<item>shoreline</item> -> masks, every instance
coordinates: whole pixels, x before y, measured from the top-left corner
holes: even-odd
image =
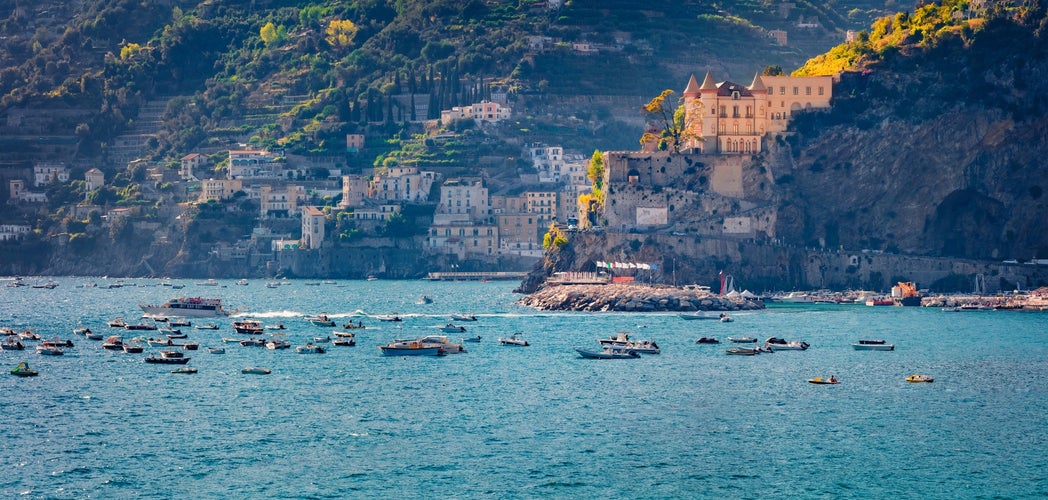
[[[676,287],[629,284],[574,284],[572,285],[547,285],[519,300],[519,304],[542,310],[598,311],[650,312],[738,311],[743,310],[760,310],[766,308],[761,300],[750,300],[740,297],[725,297],[698,290],[688,290]]]

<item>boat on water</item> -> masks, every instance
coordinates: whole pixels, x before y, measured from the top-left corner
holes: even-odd
[[[327,352],[321,347],[311,343],[304,344],[306,345],[296,347],[296,352],[300,354],[321,354]]]
[[[391,315],[379,316],[377,319],[381,321],[390,322],[401,322],[402,320],[400,316],[395,314]]]
[[[471,342],[475,343],[480,342],[482,337],[480,335],[476,335],[476,336],[464,338],[461,340],[464,342]]]
[[[349,337],[337,337],[332,341],[332,345],[345,347],[350,346],[355,346],[355,339],[351,336]]]
[[[453,321],[470,322],[477,321],[477,317],[473,315],[452,314],[450,316]]]
[[[733,322],[735,320],[725,313],[721,313],[720,318],[719,316],[719,321],[723,323]]]
[[[146,363],[162,364],[185,364],[189,362],[190,358],[183,355],[183,353],[176,351],[161,351],[160,356],[156,356],[155,354],[150,354],[145,360]]]
[[[728,341],[735,343],[756,343],[757,339],[752,337],[744,336],[742,337],[728,337]]]
[[[138,323],[131,324],[127,324],[123,327],[127,330],[132,331],[151,331],[159,329],[155,323],[141,322]]]
[[[139,343],[135,342],[136,343],[125,343],[122,345],[122,349],[125,353],[134,354],[142,353],[144,351],[144,347]]]
[[[894,344],[889,344],[883,340],[859,340],[859,342],[851,345],[855,351],[856,350],[890,351],[894,351]]]
[[[525,339],[518,337],[519,333],[515,333],[506,338],[498,338],[498,342],[502,345],[515,346],[529,346],[530,344]]]
[[[276,335],[264,344],[267,349],[274,350],[287,349],[291,347],[291,343],[287,341],[281,336],[276,336]]]
[[[930,376],[918,374],[914,374],[907,377],[906,380],[907,382],[916,383],[930,383],[934,382],[934,378]]]
[[[629,349],[622,349],[614,347],[606,346],[599,350],[592,350],[574,346],[574,350],[583,358],[590,359],[630,359],[641,358],[640,354],[633,350]]]
[[[169,326],[173,328],[180,327],[188,327],[192,326],[191,321],[185,318],[173,318],[168,321]]]
[[[347,323],[342,325],[343,330],[344,329],[365,329],[366,327],[367,326],[363,325],[362,321],[359,321],[355,324],[351,321]]]
[[[866,300],[865,304],[868,306],[894,306],[896,302],[892,299],[887,297],[871,297]]]
[[[195,374],[199,371],[196,368],[183,366],[172,371],[171,373],[180,374]]]
[[[607,339],[599,339],[598,341],[602,348],[611,348],[619,350],[630,350],[642,354],[658,354],[662,351],[654,340],[638,340],[630,338],[628,332],[619,332]]]
[[[58,347],[42,345],[38,345],[36,348],[37,353],[43,355],[49,355],[53,356],[64,355],[64,351]]]
[[[140,308],[149,316],[172,317],[225,317],[230,315],[223,307],[221,298],[186,297],[176,297],[163,304],[156,305],[152,304],[140,304]]]
[[[384,346],[378,346],[383,355],[390,356],[441,356],[445,354],[443,348],[436,344],[425,345],[421,344],[417,339],[413,340],[395,340]]]
[[[264,330],[261,322],[256,320],[244,319],[246,320],[234,321],[232,325],[235,331],[242,334],[262,334]]]
[[[805,350],[811,346],[807,343],[802,341],[787,341],[787,340],[775,337],[766,338],[765,346],[776,351],[785,350]]]
[[[121,336],[110,336],[104,340],[102,344],[103,349],[110,350],[123,350],[123,342]]]
[[[16,337],[12,336],[7,339],[4,343],[0,344],[0,348],[3,350],[24,350],[24,346]]]
[[[220,327],[216,324],[212,323],[208,323],[206,324],[198,325],[193,328],[195,328],[201,330],[218,330],[219,328]]]
[[[839,380],[834,376],[830,376],[829,378],[818,377],[814,378],[808,380],[809,383],[816,384],[839,384]]]
[[[266,345],[266,341],[263,339],[253,337],[246,339],[238,341],[240,345],[246,347],[263,347]]]
[[[158,333],[164,334],[167,338],[172,339],[183,339],[188,337],[188,334],[182,332],[181,330],[168,328],[162,328],[164,329],[159,329]]]
[[[447,336],[441,336],[431,335],[420,338],[418,341],[422,346],[436,345],[440,347],[444,352],[450,354],[466,352],[462,343],[454,343],[448,340]]]
[[[748,348],[737,347],[725,350],[728,355],[746,355],[750,356],[758,354],[762,351],[758,347]]]
[[[267,375],[271,373],[271,369],[260,367],[246,367],[241,370],[241,374],[263,374]]]
[[[118,328],[124,328],[127,324],[123,317],[117,317],[107,323],[109,327]]]
[[[449,323],[440,329],[441,331],[447,333],[462,333],[466,331],[466,328],[461,326],[457,326],[453,324]]]
[[[225,354],[225,348],[223,347],[209,347],[208,349],[209,353],[214,354]]]
[[[714,337],[701,337],[695,341],[696,344],[720,344],[720,341]]]
[[[719,315],[712,311],[694,311],[696,312],[679,313],[678,317],[685,320],[716,320],[721,319]]]
[[[320,315],[308,316],[306,317],[307,321],[316,326],[329,327],[335,327],[336,325],[335,321],[331,320],[326,314],[318,314]]]
[[[30,369],[30,368],[27,362],[20,362],[15,368],[11,370],[11,374],[22,377],[30,377],[38,375],[37,371]]]
[[[421,305],[431,304],[433,303],[433,299],[428,295],[424,295],[419,298],[419,300],[415,303]]]
[[[772,301],[786,303],[814,303],[814,297],[810,294],[806,292],[793,291],[785,295],[774,297]]]
[[[239,286],[245,286],[249,284],[249,281],[245,278],[244,278],[236,281],[235,284]]]

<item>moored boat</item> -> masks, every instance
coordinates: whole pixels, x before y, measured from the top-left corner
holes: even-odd
[[[190,358],[184,356],[181,352],[175,351],[161,351],[161,355],[159,356],[152,354],[145,358],[145,362],[159,364],[185,364],[189,362]]]
[[[244,319],[246,320],[234,321],[232,325],[235,331],[242,334],[261,334],[264,330],[261,322],[256,320]]]
[[[11,370],[11,374],[18,376],[25,377],[30,377],[38,375],[37,371],[30,369],[30,368],[27,362],[20,362],[15,368]]]
[[[336,322],[332,320],[325,314],[318,314],[320,315],[308,316],[306,317],[307,321],[316,326],[328,327],[332,327],[336,326]]]
[[[383,355],[392,356],[438,356],[446,354],[440,346],[433,344],[424,346],[416,339],[414,340],[395,340],[384,346],[378,346]]]
[[[466,331],[466,327],[458,326],[453,324],[449,323],[440,329],[441,331],[447,333],[461,333]]]
[[[321,347],[311,343],[304,344],[306,345],[296,347],[296,352],[302,354],[321,354],[327,352]]]
[[[181,367],[172,371],[171,373],[180,374],[195,374],[199,371],[195,368],[191,367]]]
[[[481,341],[481,337],[480,335],[476,335],[476,336],[464,338],[461,340],[464,342],[472,342],[476,343]]]
[[[612,348],[620,350],[631,350],[641,354],[658,354],[662,351],[654,340],[640,340],[630,339],[628,332],[619,332],[607,339],[598,339],[602,348]]]
[[[750,356],[755,355],[760,353],[760,349],[755,347],[756,348],[743,348],[735,348],[727,349],[726,352],[729,355],[746,355]]]
[[[700,337],[700,338],[696,340],[696,344],[719,344],[720,342],[719,340],[714,337]]]
[[[267,375],[271,373],[271,369],[260,367],[246,367],[241,370],[241,374],[262,374]]]
[[[104,340],[102,344],[102,348],[109,350],[122,350],[123,344],[122,338],[119,336],[110,336]]]
[[[728,340],[734,343],[756,343],[757,339],[752,337],[744,336],[742,337],[729,337]]]
[[[444,352],[450,354],[467,352],[466,351],[461,343],[454,343],[448,340],[447,336],[440,336],[432,335],[423,337],[418,340],[423,346],[436,345],[440,347]]]
[[[883,341],[878,341],[874,343],[870,341],[864,341],[860,340],[859,343],[852,344],[853,350],[862,350],[885,351],[893,351],[895,346],[892,344],[888,344]]]
[[[678,317],[685,320],[716,320],[720,319],[720,316],[710,311],[694,311],[696,312],[679,313]]]
[[[593,359],[630,359],[641,358],[640,354],[633,350],[629,349],[623,349],[605,346],[600,350],[591,350],[580,347],[574,347],[574,349],[582,358]]]
[[[477,321],[477,317],[473,315],[453,314],[450,316],[453,321],[467,322],[466,321],[472,322],[473,321]]]
[[[515,333],[510,336],[506,338],[499,338],[498,341],[501,345],[518,346],[529,346],[530,344],[525,339],[518,337],[518,333]]]
[[[223,347],[209,347],[208,349],[209,353],[214,354],[225,354],[225,348]]]
[[[395,314],[394,315],[390,315],[380,316],[377,318],[381,321],[390,322],[401,322],[402,320],[400,316]]]
[[[775,337],[770,337],[766,341],[764,346],[778,351],[783,350],[805,350],[809,347],[808,343],[801,341],[787,341],[783,339]]]
[[[831,376],[828,378],[819,377],[813,378],[808,380],[809,383],[818,384],[839,384],[838,378],[837,380],[835,376]]]
[[[24,346],[16,337],[12,336],[7,339],[4,343],[0,344],[0,348],[3,350],[24,350]]]
[[[56,356],[64,354],[64,351],[58,347],[42,345],[36,346],[37,354]]]

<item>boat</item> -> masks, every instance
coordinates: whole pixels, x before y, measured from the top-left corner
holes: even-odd
[[[519,334],[515,333],[507,338],[499,338],[498,341],[501,345],[518,346],[529,346],[530,344],[525,340],[517,336]]]
[[[290,348],[291,346],[290,342],[286,341],[282,336],[275,336],[265,343],[265,348],[272,350],[277,350]]]
[[[127,324],[123,317],[118,317],[108,322],[108,327],[119,328],[124,328]]]
[[[174,345],[173,341],[169,338],[154,338],[150,337],[144,341],[151,347],[156,346],[172,346]]]
[[[24,350],[24,345],[18,340],[14,337],[9,337],[4,343],[0,344],[0,348],[3,350]]]
[[[223,347],[209,347],[208,349],[209,353],[214,354],[225,354],[225,348]]]
[[[866,300],[865,304],[868,306],[892,306],[896,304],[893,299],[885,297],[871,297]]]
[[[192,367],[181,367],[172,371],[171,373],[180,374],[196,374],[198,370]]]
[[[810,293],[793,291],[783,296],[774,297],[774,302],[791,303],[812,303],[814,300]]]
[[[395,315],[390,315],[380,316],[377,318],[381,321],[392,322],[398,322],[402,321],[401,317],[399,315],[393,314]]]
[[[331,342],[335,346],[355,346],[355,339],[352,337],[337,337]]]
[[[422,295],[416,303],[420,305],[432,304],[433,300],[430,296],[426,295]]]
[[[721,313],[719,317],[719,321],[725,323],[732,322],[735,320],[725,313]]]
[[[249,282],[245,277],[244,279],[240,279],[235,282],[235,284],[241,286],[245,286],[249,284]]]
[[[876,341],[866,341],[860,340],[859,343],[852,344],[853,350],[863,350],[886,351],[894,351],[894,344],[887,344],[884,340]]]
[[[167,338],[172,339],[183,339],[189,336],[177,329],[166,328],[162,328],[157,332],[164,334]]]
[[[11,374],[22,377],[30,377],[38,375],[37,371],[30,369],[30,368],[27,362],[20,362],[15,368],[11,370]]]
[[[257,367],[246,367],[241,370],[241,374],[263,374],[267,375],[271,373],[271,370],[267,368]]]
[[[37,353],[43,355],[50,355],[55,356],[64,354],[63,350],[57,347],[42,345],[36,346]]]
[[[219,326],[213,323],[206,323],[208,324],[198,325],[193,328],[195,328],[201,330],[218,330]]]
[[[750,356],[758,354],[762,351],[758,348],[745,348],[737,347],[725,350],[728,355],[750,355]]]
[[[144,352],[144,347],[139,343],[126,343],[122,345],[122,349],[125,353],[136,354]]]
[[[717,315],[710,311],[694,311],[696,312],[680,313],[679,312],[678,317],[685,320],[716,320],[721,318]]]
[[[613,347],[603,347],[600,351],[591,350],[580,347],[574,347],[574,349],[582,358],[593,359],[630,359],[641,358],[640,354],[633,350],[627,349],[620,349]]]
[[[210,278],[202,282],[198,282],[197,285],[204,286],[218,286],[219,284],[216,279]]]
[[[476,343],[481,341],[481,337],[480,335],[476,335],[476,336],[465,338],[462,339],[463,342],[471,342]]]
[[[477,320],[476,316],[472,315],[453,314],[450,316],[453,321],[468,322],[466,321],[472,322]]]
[[[246,347],[263,347],[266,345],[266,341],[262,339],[252,337],[252,338],[241,340],[239,342],[240,345]]]
[[[934,378],[930,376],[918,374],[914,374],[907,377],[906,380],[907,382],[916,383],[930,383],[934,382]]]
[[[304,344],[306,345],[296,347],[296,352],[302,354],[319,354],[327,352],[323,348],[311,343]]]
[[[445,353],[453,354],[456,353],[464,353],[466,351],[461,343],[454,343],[448,340],[446,336],[429,335],[421,338],[417,341],[424,346],[435,345],[439,346]]]
[[[728,340],[734,343],[756,343],[758,339],[746,336],[745,336],[743,337],[729,337]]]
[[[274,325],[268,325],[264,327],[267,330],[285,330],[286,328],[284,324],[282,323],[278,323]]]
[[[111,350],[122,350],[123,342],[121,336],[110,336],[103,341],[102,346],[104,349]]]
[[[827,379],[827,378],[818,377],[814,378],[808,380],[809,383],[818,384],[839,384],[838,379],[834,376],[832,376]]]
[[[661,350],[655,341],[651,340],[640,341],[630,338],[628,332],[619,332],[607,339],[599,339],[598,341],[603,348],[609,348],[631,350],[641,354],[659,354]]]
[[[89,330],[85,333],[85,337],[90,340],[103,340],[105,336],[101,333],[95,332]]]
[[[133,324],[127,324],[123,327],[127,330],[134,331],[150,331],[157,330],[158,328],[155,323],[140,322]]]
[[[720,342],[719,340],[714,337],[702,337],[697,340],[696,339],[696,344],[719,344]]]
[[[343,330],[344,329],[365,329],[366,327],[367,326],[363,325],[362,321],[358,321],[357,325],[356,323],[355,325],[351,320],[350,322],[342,325]]]
[[[333,330],[333,335],[338,338],[354,338],[355,334],[351,332],[348,332],[335,330],[334,332]]]
[[[445,354],[443,348],[434,344],[423,346],[416,338],[415,340],[395,340],[384,346],[378,346],[383,355],[390,356],[441,356]]]
[[[449,323],[440,329],[441,331],[447,333],[461,333],[466,331],[466,327],[458,326],[453,324]]]
[[[186,364],[191,359],[187,357],[184,357],[183,353],[176,351],[161,351],[160,356],[152,354],[145,358],[145,362],[159,364]]]
[[[199,348],[199,344],[190,342],[190,343],[177,344],[173,344],[176,346],[181,347],[186,350],[198,350]]]
[[[336,326],[335,321],[331,320],[327,315],[323,314],[312,316],[307,316],[306,319],[311,323],[316,326],[328,327],[332,327]]]
[[[173,318],[175,319],[170,319],[168,323],[170,327],[174,328],[177,327],[187,327],[192,326],[192,322],[184,318]]]
[[[223,308],[221,299],[217,298],[187,297],[176,297],[163,304],[156,305],[148,304],[140,304],[140,308],[148,315],[153,316],[186,317],[224,317],[230,314]]]
[[[41,339],[41,337],[27,328],[25,330],[18,334],[18,337],[24,340],[31,340],[36,341]]]
[[[787,341],[783,339],[775,337],[771,337],[766,340],[765,345],[777,351],[782,350],[805,350],[809,347],[808,343],[801,341]]]
[[[232,325],[235,331],[242,334],[259,334],[263,333],[263,327],[261,322],[256,320],[246,320],[234,321]]]
[[[376,276],[372,275],[368,275],[366,278],[367,281],[375,281],[379,279]]]
[[[84,327],[73,328],[73,334],[76,335],[81,335],[85,336],[85,337],[91,333],[91,329]]]

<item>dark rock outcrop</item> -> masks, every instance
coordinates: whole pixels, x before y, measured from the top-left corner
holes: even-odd
[[[675,287],[628,284],[610,284],[606,285],[548,285],[521,299],[518,303],[544,310],[607,311],[651,312],[662,311],[723,311],[756,310],[765,308],[763,302],[756,300],[749,300],[739,297],[725,297],[698,290],[687,290]]]

